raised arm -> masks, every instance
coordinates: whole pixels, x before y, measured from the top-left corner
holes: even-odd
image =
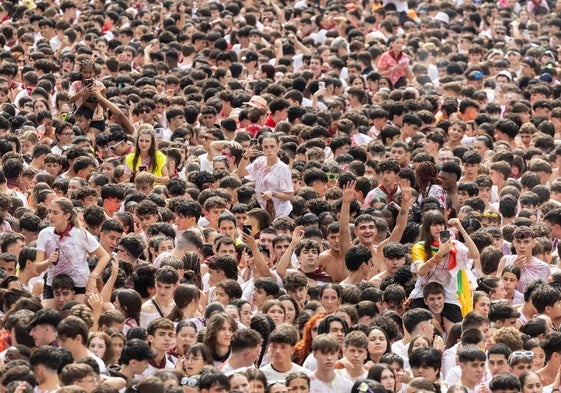
[[[87,282],[87,287],[91,287],[95,288],[97,279],[101,278],[101,276],[106,267],[109,262],[110,258],[109,254],[105,250],[105,249],[100,246],[92,253],[98,257],[98,262],[96,266],[91,273],[89,278]]]
[[[482,267],[480,259],[480,254],[478,249],[476,245],[461,224],[460,220],[456,218],[452,218],[454,219],[449,220],[448,225],[456,228],[464,239],[464,243],[468,248],[468,257],[474,261],[474,268],[482,275]]]
[[[213,156],[221,155],[223,149],[228,146],[241,150],[243,150],[242,146],[238,143],[234,141],[224,140],[219,140],[215,141],[212,141],[210,145],[210,149]]]
[[[242,178],[248,175],[249,173],[246,168],[250,163],[250,159],[255,155],[257,151],[254,148],[250,147],[243,153],[240,163],[238,165],[238,172],[237,172],[239,177]]]
[[[348,182],[343,186],[342,204],[340,214],[339,236],[340,250],[340,254],[343,255],[348,251],[351,246],[351,237],[349,221],[350,219],[350,206],[353,200],[356,200],[356,193],[355,189],[356,185],[356,180]]]
[[[257,271],[261,277],[271,277],[273,276],[268,264],[259,249],[256,241],[253,236],[242,232],[242,236],[243,240],[249,247],[252,251],[255,263],[255,267]]]
[[[119,270],[119,265],[118,260],[116,256],[111,256],[110,261],[112,269],[111,274],[109,278],[105,284],[100,294],[103,302],[107,303],[111,303],[111,295],[113,291],[115,283],[117,279]]]
[[[283,279],[286,275],[286,271],[291,265],[291,260],[292,254],[294,250],[300,241],[303,237],[304,233],[304,226],[297,226],[293,232],[292,239],[287,250],[285,252],[276,266],[276,271],[279,276]]]
[[[412,205],[413,201],[412,192],[412,188],[408,185],[407,181],[402,181],[400,184],[402,200],[399,213],[396,222],[394,229],[388,238],[381,242],[377,249],[381,250],[384,245],[390,242],[399,242],[407,226],[409,211]]]
[[[112,102],[107,99],[98,89],[93,89],[94,94],[97,99],[99,104],[104,108],[110,111],[115,117],[117,123],[123,126],[128,135],[133,135],[135,131],[134,127],[129,118],[123,113],[119,107]]]

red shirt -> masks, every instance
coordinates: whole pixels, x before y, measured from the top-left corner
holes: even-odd
[[[275,128],[277,124],[275,120],[273,119],[271,114],[269,114],[265,122],[265,126],[269,127],[273,129]]]

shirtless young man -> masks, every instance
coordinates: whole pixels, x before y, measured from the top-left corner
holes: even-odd
[[[330,249],[322,252],[319,257],[319,265],[323,266],[324,270],[331,276],[334,282],[341,282],[347,277],[349,273],[346,267],[344,258],[345,254],[352,245],[349,224],[351,202],[355,199],[355,191],[356,181],[351,181],[343,186],[342,205],[339,219],[340,223],[332,223],[327,230],[327,239]]]
[[[377,232],[374,217],[368,214],[362,214],[356,218],[354,231],[358,239],[358,244],[362,244],[371,250],[373,257],[374,266],[371,274],[376,275],[380,273],[384,270],[383,255],[378,249],[382,250],[385,245],[391,242],[399,242],[406,227],[409,213],[413,200],[412,195],[412,190],[404,180],[400,185],[402,197],[401,205],[395,227],[389,237],[379,243],[375,241]]]

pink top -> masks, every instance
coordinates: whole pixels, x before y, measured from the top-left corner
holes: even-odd
[[[393,51],[389,50],[381,55],[377,65],[377,68],[381,71],[385,71],[397,65],[409,65],[410,61],[409,57],[402,51],[396,59]],[[389,75],[392,84],[398,83],[399,79],[406,76],[406,70],[396,70]]]
[[[549,276],[550,276],[551,272],[550,268],[547,263],[535,257],[532,257],[531,261],[527,263],[524,267],[520,269],[521,273],[517,288],[518,291],[523,292],[525,287],[527,283],[531,281],[538,280],[546,281]],[[507,255],[505,262],[505,267],[513,264],[517,257],[517,255]]]
[[[71,84],[69,91],[69,96],[73,96],[80,92],[84,87],[83,81],[76,81]],[[104,119],[103,113],[103,109],[101,105],[97,104],[95,111],[93,115],[92,121],[99,121]],[[105,86],[100,82],[94,79],[94,86],[98,88],[102,93],[105,89]],[[82,96],[75,101],[76,108],[79,108],[84,102]]]

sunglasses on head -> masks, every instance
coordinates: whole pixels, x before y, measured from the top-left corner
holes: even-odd
[[[521,239],[532,238],[534,237],[534,232],[530,229],[518,229],[513,233],[513,237],[517,239]]]
[[[534,353],[530,351],[514,351],[510,356],[510,357],[515,358],[525,357],[529,357],[533,358],[534,357]]]
[[[498,213],[496,212],[491,211],[487,211],[483,213],[483,218],[499,219],[498,218],[500,217]]]
[[[199,382],[199,378],[187,377],[183,377],[180,382],[181,385],[184,386],[194,387],[198,386]]]
[[[338,174],[332,173],[326,173],[327,176],[329,180],[337,180],[339,176]]]

